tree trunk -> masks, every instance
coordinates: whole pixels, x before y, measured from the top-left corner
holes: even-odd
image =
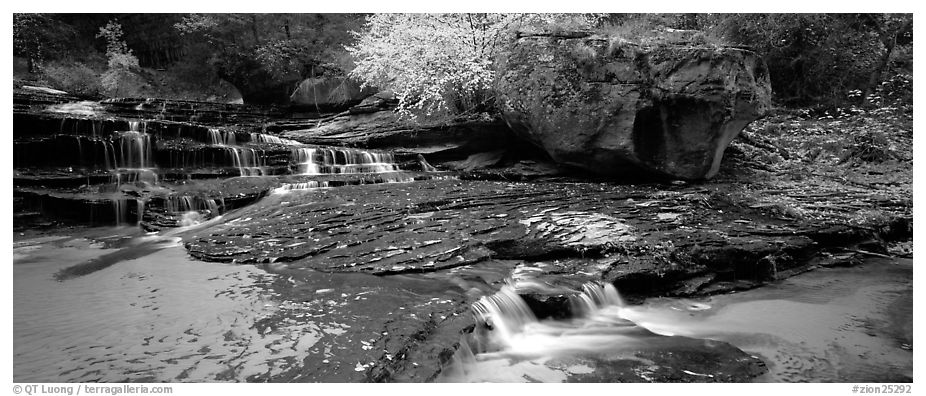
[[[258,32],[257,23],[257,19],[256,15],[251,14],[251,26],[252,34],[254,38],[255,42],[256,45],[260,45],[260,38]]]
[[[885,51],[880,60],[877,66],[872,72],[870,76],[869,81],[863,92],[862,101],[862,105],[867,104],[869,94],[875,90],[880,83],[884,72],[896,47],[897,35],[909,28],[911,21],[907,21],[897,29],[888,31],[886,35],[882,35],[882,42],[885,46]]]

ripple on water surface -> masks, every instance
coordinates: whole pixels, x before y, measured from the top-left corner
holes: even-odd
[[[190,261],[180,243],[166,240],[163,248],[145,256],[124,261],[102,270],[61,282],[54,280],[54,274],[61,269],[112,252],[84,239],[47,239],[17,242],[14,248],[14,376],[15,382],[162,381],[244,381],[248,376],[260,374],[272,375],[299,363],[296,346],[305,347],[326,330],[309,321],[291,325],[285,329],[260,328],[254,325],[261,317],[271,315],[278,308],[271,301],[273,294],[266,286],[274,276],[252,266],[238,266]]]

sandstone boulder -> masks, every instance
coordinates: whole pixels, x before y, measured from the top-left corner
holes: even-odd
[[[365,98],[373,94],[374,90],[370,87],[362,89],[360,84],[350,79],[342,77],[317,77],[303,80],[290,97],[290,104],[298,106],[304,106],[326,110],[346,108],[359,103]]]
[[[533,34],[519,36],[508,55],[499,60],[499,70],[496,82],[498,105],[506,122],[519,134],[544,149],[555,161],[600,174],[618,177],[643,170],[662,176],[692,180],[710,178],[718,172],[724,150],[733,138],[749,123],[765,115],[771,105],[771,89],[766,65],[758,55],[745,49],[670,44],[640,45],[613,38],[586,34]]]

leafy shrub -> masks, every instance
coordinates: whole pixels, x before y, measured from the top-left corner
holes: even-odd
[[[85,64],[77,62],[53,62],[42,67],[42,73],[45,80],[50,83],[53,87],[76,95],[95,96],[100,95],[103,88],[99,74],[94,70]]]
[[[495,76],[494,61],[504,50],[513,31],[525,27],[539,27],[549,31],[555,31],[554,27],[574,29],[587,25],[595,18],[580,14],[571,15],[543,14],[375,14],[369,16],[362,32],[356,34],[357,44],[347,47],[357,66],[349,75],[363,82],[363,86],[372,86],[395,92],[399,102],[398,113],[404,117],[415,119],[421,115],[429,117],[486,112],[491,111],[493,95],[491,86]]]
[[[867,129],[860,132],[851,134],[850,141],[840,162],[844,163],[853,161],[853,160],[872,163],[878,163],[897,158],[895,154],[896,149],[892,144],[885,131]]]
[[[104,26],[100,28],[97,38],[104,38],[107,42],[107,63],[109,68],[100,78],[103,89],[109,96],[137,96],[144,84],[144,80],[134,72],[140,69],[138,59],[128,47],[123,38],[122,26],[118,23],[111,20]]]

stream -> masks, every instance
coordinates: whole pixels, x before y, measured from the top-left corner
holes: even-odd
[[[511,290],[511,264],[493,262],[424,275],[383,276],[277,271],[272,267],[192,261],[180,242],[182,236],[146,235],[133,227],[90,228],[77,234],[20,239],[14,242],[14,381],[19,382],[161,381],[352,380],[377,363],[368,354],[380,348],[384,338],[378,326],[401,318],[404,310],[412,322],[422,307],[449,315],[491,316],[492,329],[474,332],[435,380],[455,382],[614,381],[615,362],[646,349],[689,351],[693,341],[725,341],[762,360],[769,370],[753,380],[763,382],[909,381],[912,377],[912,260],[874,258],[854,267],[823,268],[752,290],[697,299],[650,298],[641,304],[625,305],[613,287],[585,291],[587,311],[579,318],[537,320]],[[107,256],[110,263],[85,275],[59,280],[60,271],[77,263],[98,262]],[[693,377],[713,375],[694,365],[676,368]],[[481,296],[471,312],[468,303]],[[647,379],[645,366],[636,373]]]
[[[554,176],[529,157],[483,174],[458,171],[482,160],[501,161],[501,154],[466,139],[453,144],[427,135],[387,136],[379,144],[398,139],[385,147],[369,148],[347,136],[302,136],[304,143],[269,133],[271,115],[218,105],[133,99],[53,104],[22,98],[14,129],[14,382],[908,382],[912,380],[912,259],[868,258],[857,266],[825,249],[842,247],[840,229],[783,218],[752,202],[745,204],[730,198],[748,184],[618,183]],[[641,298],[659,295],[711,295],[697,298]],[[796,276],[809,263],[822,266]]]

